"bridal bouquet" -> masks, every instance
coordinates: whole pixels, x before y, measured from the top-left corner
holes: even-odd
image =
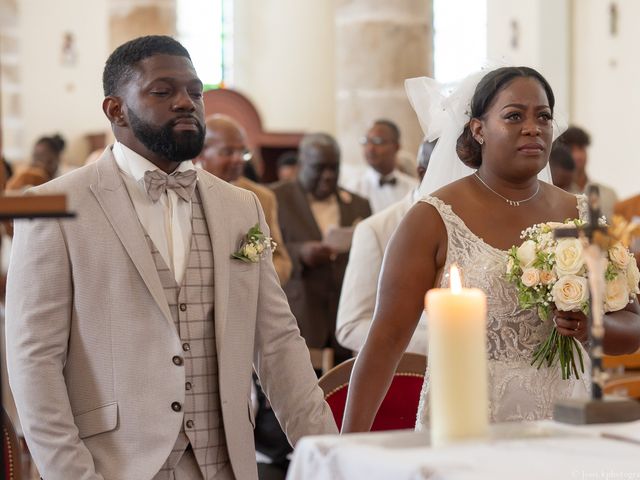
[[[554,239],[554,229],[580,226],[584,223],[580,220],[568,220],[564,223],[553,222],[534,225],[522,232],[521,237],[524,241],[520,246],[513,246],[508,252],[507,279],[517,287],[520,308],[535,309],[542,321],[548,321],[554,308],[560,311],[579,311],[589,314],[589,289],[587,279],[587,270],[581,241],[576,238]],[[639,291],[640,272],[633,256],[623,244],[618,242],[613,244],[608,250],[606,276],[606,290],[604,296],[604,312],[623,310]],[[544,364],[551,367],[559,361],[563,379],[568,379],[572,374],[579,379],[579,373],[574,354],[577,354],[580,371],[585,372],[581,350],[575,338],[560,335],[554,327],[546,340],[535,350],[532,362],[538,369]]]

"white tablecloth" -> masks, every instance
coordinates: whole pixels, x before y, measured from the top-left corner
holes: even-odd
[[[568,426],[549,421],[530,423],[492,425],[491,437],[484,441],[463,443],[437,448],[429,448],[428,433],[418,433],[411,431],[308,437],[301,440],[294,453],[287,480],[417,480],[421,479],[456,480],[478,479],[541,480],[640,480],[640,443],[632,443],[640,441],[640,421],[621,425],[605,425],[581,427]],[[603,437],[603,433],[625,437],[627,441]]]

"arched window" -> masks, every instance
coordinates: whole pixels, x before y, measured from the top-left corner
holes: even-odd
[[[179,40],[189,51],[198,74],[205,85],[205,90],[227,86],[233,84],[233,0],[177,0],[177,34]]]
[[[434,38],[434,75],[436,79],[444,83],[457,80],[480,68],[484,64],[487,54],[487,0],[433,0]]]

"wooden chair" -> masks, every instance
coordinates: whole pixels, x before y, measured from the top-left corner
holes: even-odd
[[[626,355],[604,355],[602,361],[603,368],[609,370],[622,370],[620,371],[636,370],[640,369],[640,351]]]
[[[326,374],[329,371],[334,367],[334,359],[335,353],[332,348],[309,348],[311,360],[312,365],[314,369],[320,371],[322,375]]]
[[[640,400],[640,374],[635,375],[627,375],[607,381],[605,384],[603,391],[607,394],[617,394],[624,395],[630,398]]]
[[[4,477],[8,480],[18,480],[22,479],[21,466],[21,447],[15,430],[9,417],[3,407],[2,409],[2,435],[3,443]]]
[[[412,353],[405,353],[402,358],[395,373],[390,387],[373,422],[372,431],[404,429],[414,429],[417,411],[426,368],[427,360],[426,356]],[[332,369],[319,379],[319,384],[332,411],[337,425],[341,429],[350,378],[355,359],[349,359]]]

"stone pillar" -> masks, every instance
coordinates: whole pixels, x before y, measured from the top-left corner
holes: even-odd
[[[401,131],[401,148],[414,157],[423,136],[416,116],[407,99],[404,88],[404,79],[432,74],[433,37],[432,32],[432,0],[336,0],[336,125],[337,137],[342,149],[342,178],[360,174],[366,165],[358,139],[365,134],[369,125],[377,118],[387,118],[397,123]]]
[[[6,158],[13,162],[17,160],[21,160],[28,154],[24,144],[24,123],[22,119],[22,94],[19,55],[19,14],[17,0],[0,0],[0,110],[2,121],[0,136],[0,150]]]
[[[129,40],[143,35],[176,35],[176,0],[109,0],[109,39],[110,51]]]

